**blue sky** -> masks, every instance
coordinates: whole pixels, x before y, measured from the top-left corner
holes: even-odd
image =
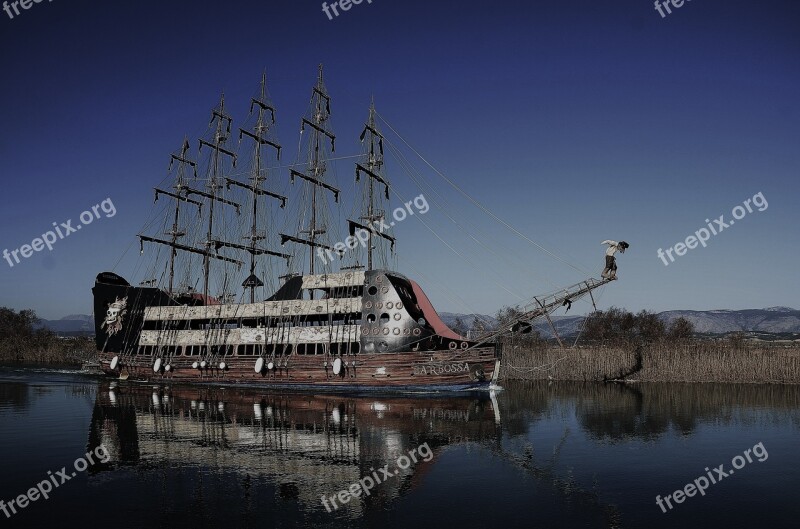
[[[0,98],[3,110],[0,126],[0,249],[12,250],[109,197],[118,210],[12,267],[0,260],[0,306],[35,309],[44,318],[91,312],[91,287],[96,273],[113,268],[126,277],[138,264],[137,234],[152,208],[152,188],[165,177],[169,155],[187,135],[194,140],[205,131],[210,111],[223,91],[238,126],[265,67],[278,113],[280,141],[292,150],[319,64],[324,62],[339,155],[358,154],[358,139],[372,95],[381,115],[412,145],[458,186],[521,232],[578,268],[568,266],[497,224],[430,171],[422,175],[448,202],[432,206],[423,221],[459,252],[453,253],[416,218],[398,225],[398,270],[418,280],[440,311],[494,313],[498,308],[599,274],[603,264],[602,239],[625,239],[632,247],[618,259],[620,280],[605,289],[599,305],[654,310],[798,306],[800,127],[800,6],[795,2],[753,2],[714,0],[688,2],[663,19],[649,0],[473,3],[382,0],[359,4],[330,21],[317,1],[231,1],[114,2],[58,0],[36,4],[12,19],[0,11]],[[666,267],[656,254],[680,241],[760,192],[768,203]],[[408,198],[420,192],[388,158],[387,171],[398,191]],[[336,177],[351,186],[352,165],[340,165]]]

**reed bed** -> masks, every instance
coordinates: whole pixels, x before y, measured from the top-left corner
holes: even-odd
[[[506,380],[549,380],[604,381],[618,380],[652,382],[711,382],[800,384],[800,344],[740,343],[701,341],[692,341],[681,344],[659,342],[638,346],[610,346],[598,345],[563,348],[548,345],[523,347],[505,346],[500,377]]]

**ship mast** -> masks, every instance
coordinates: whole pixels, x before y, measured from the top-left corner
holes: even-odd
[[[202,212],[202,202],[196,201],[187,197],[185,189],[188,188],[185,177],[185,171],[187,166],[191,167],[195,178],[197,178],[197,164],[195,161],[188,159],[187,154],[190,148],[188,139],[184,138],[184,142],[179,155],[172,154],[170,160],[169,169],[172,168],[173,163],[177,162],[179,165],[175,184],[173,187],[176,193],[172,193],[156,188],[155,193],[156,201],[160,193],[169,196],[175,199],[175,206],[173,222],[171,229],[166,235],[170,235],[171,239],[168,294],[173,295],[174,289],[174,277],[175,261],[179,250],[175,246],[177,240],[187,234],[179,228],[179,220],[182,202],[192,203],[198,206],[199,212]]]
[[[243,287],[250,290],[250,302],[255,303],[255,289],[264,285],[263,281],[255,275],[256,263],[256,257],[262,255],[269,255],[289,259],[290,255],[260,248],[259,241],[266,239],[266,232],[259,232],[258,227],[259,197],[266,196],[281,201],[281,208],[285,208],[287,197],[265,190],[262,185],[267,180],[264,165],[265,154],[261,150],[266,146],[273,148],[277,153],[277,159],[280,160],[281,146],[267,137],[271,127],[275,122],[275,108],[268,103],[266,87],[266,73],[263,73],[261,82],[259,96],[251,99],[250,113],[257,107],[258,111],[256,121],[251,132],[240,128],[240,141],[246,136],[254,141],[254,154],[250,174],[249,183],[244,183],[234,179],[226,178],[227,187],[236,186],[245,189],[251,193],[252,206],[251,213],[251,227],[250,234],[243,237],[249,241],[247,246],[221,241],[214,241],[217,250],[222,247],[227,247],[247,251],[250,255],[249,277],[242,283]],[[268,111],[270,120],[266,121]]]
[[[395,242],[395,238],[383,232],[385,225],[385,213],[379,206],[375,191],[375,184],[378,183],[384,186],[385,198],[389,201],[389,189],[390,185],[383,174],[384,157],[383,146],[383,136],[377,129],[375,117],[376,112],[373,100],[370,106],[369,117],[360,137],[362,144],[366,138],[368,142],[364,163],[356,163],[355,181],[359,183],[361,174],[366,175],[364,194],[367,201],[366,210],[363,215],[359,217],[360,222],[348,219],[350,236],[354,236],[357,229],[364,230],[370,233],[367,246],[367,270],[374,270],[373,252],[375,248],[372,237],[376,235],[389,241],[393,251]]]
[[[326,227],[318,225],[318,202],[321,200],[318,195],[319,187],[332,193],[338,204],[340,190],[323,181],[327,169],[325,161],[324,142],[326,138],[331,140],[331,152],[335,151],[335,135],[326,128],[326,123],[330,116],[330,98],[326,92],[323,80],[323,68],[320,64],[317,83],[312,91],[311,106],[312,112],[311,119],[304,117],[301,123],[301,135],[307,126],[311,129],[310,150],[307,162],[308,174],[290,168],[290,176],[292,184],[298,177],[311,186],[311,203],[310,222],[308,227],[300,231],[300,234],[306,234],[307,238],[288,235],[281,233],[281,244],[292,242],[306,245],[310,247],[309,274],[315,274],[315,249],[320,248],[335,251],[332,247],[317,241],[318,237],[326,233]]]
[[[214,203],[219,202],[233,206],[239,213],[240,204],[221,198],[217,193],[220,187],[219,180],[220,153],[232,158],[235,166],[236,155],[222,146],[227,139],[226,132],[230,131],[231,118],[224,113],[224,94],[217,109],[212,110],[211,124],[216,123],[214,144],[200,138],[200,149],[204,146],[214,149],[209,187],[210,192],[194,189],[187,184],[183,171],[187,165],[192,167],[196,179],[197,175],[197,163],[187,159],[188,141],[184,141],[180,156],[173,154],[170,163],[178,162],[180,166],[174,193],[156,188],[156,201],[159,195],[166,195],[176,199],[172,230],[165,234],[170,235],[169,241],[141,234],[138,235],[142,251],[144,241],[168,246],[172,249],[170,256],[170,278],[169,291],[171,295],[174,290],[174,268],[178,250],[202,256],[204,263],[204,285],[203,294],[207,299],[210,265],[211,258],[241,266],[241,261],[214,253],[209,250],[213,225]],[[205,248],[199,248],[176,242],[186,234],[177,226],[180,213],[180,201],[202,206],[202,202],[188,198],[192,195],[201,196],[209,200],[210,205],[208,230]]]
[[[218,193],[222,186],[220,182],[220,176],[221,154],[230,157],[235,168],[236,164],[236,154],[223,147],[230,133],[232,122],[232,118],[224,112],[224,94],[222,94],[218,108],[213,110],[209,125],[216,125],[212,143],[201,138],[199,142],[201,151],[204,146],[213,150],[211,162],[209,181],[207,185],[208,193],[197,190],[189,190],[189,194],[197,194],[209,199],[209,213],[205,246],[206,250],[203,261],[203,295],[207,301],[209,293],[210,263],[211,253],[208,249],[215,244],[213,237],[213,231],[215,207],[215,203],[219,202],[234,206],[239,214],[241,205],[219,197]]]

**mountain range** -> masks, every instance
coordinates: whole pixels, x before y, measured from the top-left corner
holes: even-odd
[[[697,333],[704,334],[727,334],[733,332],[765,333],[770,334],[800,333],[800,310],[786,307],[770,307],[762,309],[693,311],[694,310],[674,310],[658,313],[658,317],[667,324],[681,317],[685,318],[693,324]],[[456,320],[460,319],[468,329],[476,318],[489,330],[495,328],[498,323],[495,317],[478,314],[462,314],[445,312],[440,314],[443,321],[451,327],[456,326]],[[554,327],[561,336],[574,336],[579,333],[585,317],[580,315],[572,316],[551,316]],[[535,321],[534,327],[546,338],[553,336],[548,321],[544,319]]]
[[[786,307],[772,307],[761,309],[692,311],[694,310],[675,310],[662,312],[657,315],[667,324],[680,317],[684,317],[694,325],[696,332],[703,334],[725,334],[739,331],[755,333],[781,334],[788,333],[800,333],[800,310]],[[60,335],[91,335],[94,331],[93,317],[88,315],[74,314],[55,320],[41,320],[39,326],[47,328]],[[481,314],[466,314],[443,312],[439,315],[448,326],[455,327],[459,318],[468,329],[477,318],[487,330],[496,329],[498,322],[493,316]],[[550,317],[558,333],[564,337],[577,335],[581,328],[585,316],[556,315]],[[534,327],[545,337],[553,337],[547,320],[536,321]]]

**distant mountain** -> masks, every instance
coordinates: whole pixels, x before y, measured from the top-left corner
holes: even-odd
[[[92,334],[94,333],[94,319],[91,315],[72,314],[57,320],[46,320],[42,319],[36,327],[40,328],[44,327],[60,335],[70,336]]]
[[[693,323],[698,333],[721,334],[738,331],[774,333],[795,333],[800,332],[800,310],[784,307],[771,307],[764,309],[754,309],[733,311],[729,310],[695,311],[685,311],[679,310],[662,312],[658,316],[668,323],[682,316]]]
[[[776,334],[783,333],[800,333],[800,310],[787,307],[770,307],[764,309],[696,311],[684,310],[665,311],[658,314],[659,318],[668,324],[680,317],[684,317],[695,326],[696,332],[704,334],[724,334],[739,331]],[[555,327],[560,336],[576,336],[580,330],[584,320],[584,316],[550,316]],[[474,314],[441,313],[442,320],[453,328],[458,317],[469,328],[476,317],[485,324],[487,329],[495,329],[498,321],[490,316]],[[548,321],[544,320],[537,320],[534,326],[544,337],[553,337]]]
[[[738,331],[777,334],[784,333],[800,333],[800,310],[787,307],[771,307],[762,309],[693,311],[689,310],[677,310],[661,312],[657,315],[668,324],[681,316],[693,323],[697,332],[704,334],[724,334]],[[40,327],[45,327],[59,334],[70,335],[94,333],[94,321],[91,315],[73,314],[57,320],[41,320]],[[443,312],[439,316],[450,328],[456,327],[458,318],[469,330],[476,319],[488,330],[495,329],[499,323],[493,316],[479,314],[466,314]],[[584,320],[584,316],[550,316],[560,336],[576,336],[580,330]],[[553,337],[548,322],[543,319],[536,321],[534,327],[545,337]]]

